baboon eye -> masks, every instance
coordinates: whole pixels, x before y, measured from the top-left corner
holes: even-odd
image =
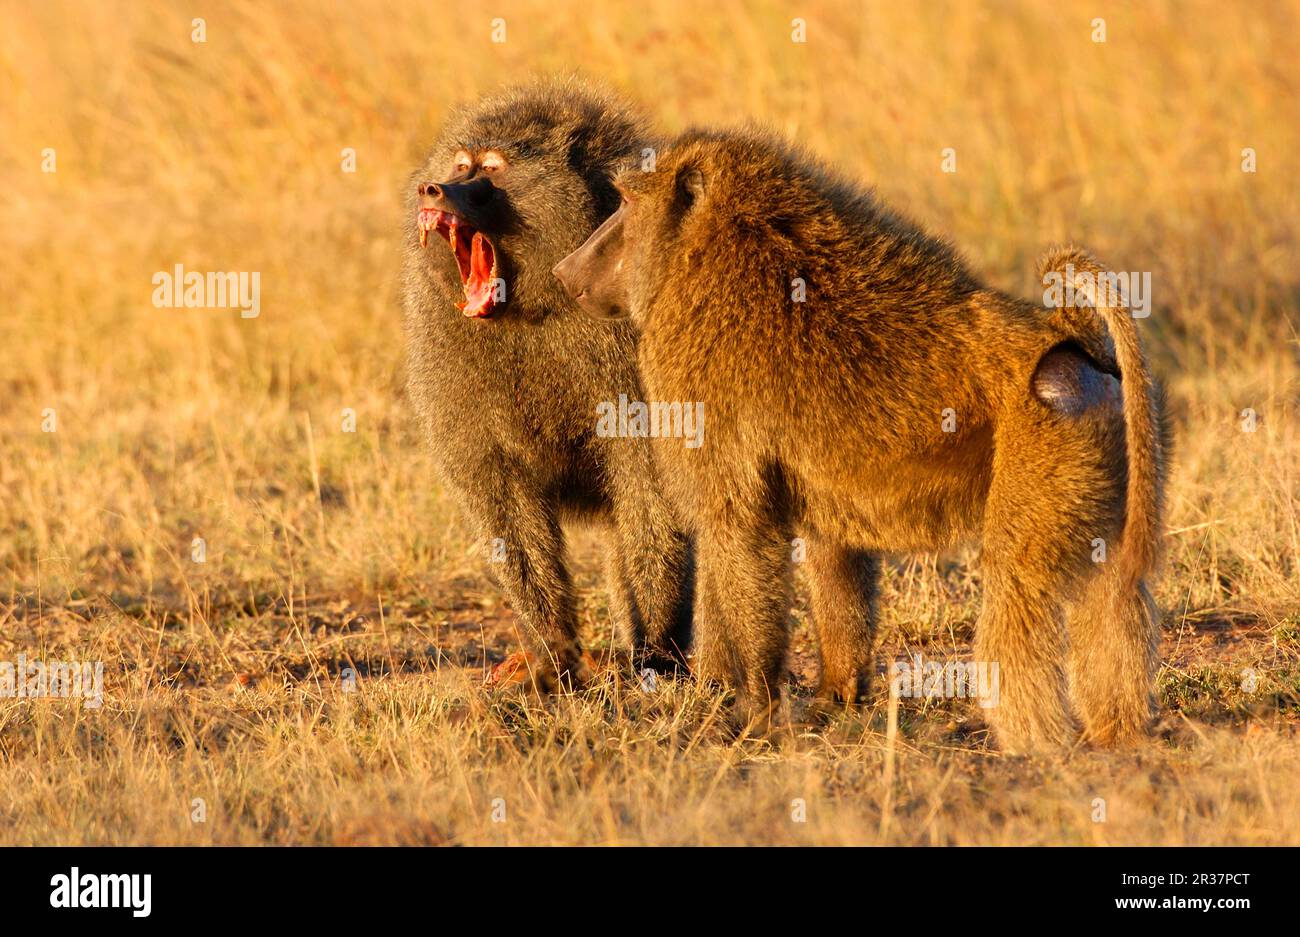
[[[482,170],[489,173],[493,173],[498,171],[504,169],[504,160],[497,154],[493,153],[489,153],[482,159],[481,166]]]
[[[454,170],[458,172],[464,172],[469,170],[472,165],[471,157],[464,151],[458,151],[453,159]]]

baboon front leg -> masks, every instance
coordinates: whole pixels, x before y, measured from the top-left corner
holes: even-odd
[[[821,670],[818,698],[828,702],[851,705],[863,700],[868,692],[872,666],[880,567],[879,556],[820,537],[809,537],[807,558],[809,586],[814,625],[818,634]]]
[[[565,562],[565,541],[554,507],[525,475],[496,464],[479,476],[480,484],[464,491],[471,519],[487,544],[488,569],[507,596],[516,614],[522,639],[531,655],[527,663],[533,681],[540,689],[553,690],[560,684],[578,682],[581,678],[576,616],[572,584]]]
[[[1104,745],[1134,742],[1145,735],[1154,711],[1153,683],[1158,660],[1159,617],[1146,583],[1129,588],[1107,568],[1088,585],[1080,600],[1069,610],[1067,627],[1070,641],[1069,672],[1071,697],[1088,741]]]
[[[692,557],[687,538],[672,527],[665,518],[651,520],[645,527],[633,523],[628,515],[616,517],[616,529],[607,565],[608,585],[611,592],[611,609],[614,619],[617,645],[622,649],[643,657],[646,664],[659,668],[671,668],[684,664],[691,639],[691,611],[693,587]]]
[[[678,529],[668,503],[655,485],[655,471],[648,445],[640,444],[641,448],[628,453],[625,459],[612,465],[614,537],[607,567],[612,610],[615,619],[616,641],[621,648],[645,655],[645,662],[656,667],[672,668],[684,663],[690,646],[693,593],[693,557],[687,537]],[[636,446],[636,441],[614,440],[611,445]]]
[[[737,523],[734,518],[704,519],[697,541],[700,581],[712,614],[697,621],[704,665],[738,671],[738,703],[742,718],[761,731],[767,727],[779,702],[788,641],[787,613],[789,585],[786,557],[787,538],[777,526],[760,519]]]

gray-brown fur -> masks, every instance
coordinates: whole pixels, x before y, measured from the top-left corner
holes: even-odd
[[[619,644],[671,656],[686,647],[690,614],[688,549],[656,481],[651,450],[646,440],[596,437],[597,402],[644,396],[637,377],[633,329],[627,326],[611,329],[580,314],[549,273],[554,264],[582,241],[618,203],[610,181],[618,162],[639,154],[649,139],[644,125],[622,103],[571,80],[540,82],[500,93],[455,114],[408,186],[403,288],[410,394],[443,480],[485,542],[504,541],[504,560],[488,564],[516,612],[540,685],[553,686],[558,676],[570,680],[581,672],[573,588],[565,557],[564,520],[599,519],[609,523],[608,579]],[[463,295],[450,249],[441,240],[422,249],[416,228],[417,186],[481,176],[479,166],[457,174],[450,160],[459,149],[475,154],[498,150],[510,163],[505,182],[492,192],[490,209],[480,226],[496,247],[508,299],[489,319],[466,318],[454,305]]]
[[[810,532],[809,558],[839,556],[840,582],[874,580],[873,558],[880,552],[942,551],[970,541],[982,544],[983,598],[974,659],[999,663],[1000,704],[988,712],[1001,744],[1014,750],[1067,745],[1081,723],[1088,737],[1102,743],[1137,737],[1149,721],[1158,624],[1147,587],[1157,558],[1167,436],[1133,321],[1124,310],[1048,310],[984,287],[948,246],[881,206],[868,191],[832,175],[806,154],[758,132],[690,132],[659,158],[656,173],[626,172],[618,178],[628,200],[619,211],[628,307],[639,328],[642,375],[654,399],[705,401],[709,427],[702,447],[659,446],[660,467],[698,542],[696,664],[702,674],[737,685],[751,713],[770,712],[783,671],[786,643],[786,544],[794,529]],[[853,591],[813,579],[825,667],[862,668],[871,633],[871,596],[846,603]],[[1098,269],[1081,251],[1049,254],[1047,264]],[[806,302],[792,301],[795,277],[806,283]],[[1106,562],[1093,561],[1098,538],[1109,547]]]

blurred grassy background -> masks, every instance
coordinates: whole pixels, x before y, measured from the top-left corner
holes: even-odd
[[[577,70],[628,95],[667,130],[757,117],[797,137],[959,247],[994,285],[1034,296],[1033,261],[1049,242],[1078,240],[1116,269],[1153,272],[1155,310],[1142,327],[1178,413],[1178,451],[1170,514],[1171,566],[1158,591],[1176,649],[1214,629],[1229,643],[1257,628],[1252,660],[1271,660],[1293,712],[1300,603],[1300,332],[1300,186],[1300,5],[1193,2],[818,2],[496,3],[491,9],[390,2],[0,2],[0,278],[8,304],[0,334],[0,649],[35,644],[149,669],[163,630],[178,623],[202,648],[176,651],[231,674],[229,629],[244,630],[248,654],[299,640],[252,625],[269,602],[323,609],[334,598],[374,602],[382,594],[447,608],[463,576],[480,586],[481,564],[433,479],[402,399],[402,340],[396,293],[400,190],[450,105],[537,73]],[[886,644],[968,626],[977,593],[931,564],[895,569],[887,585]],[[180,262],[189,270],[260,271],[262,315],[247,321],[232,310],[154,309],[151,276]],[[1164,673],[1166,700],[1190,707],[1233,697],[1233,677],[1178,668]],[[57,729],[43,717],[25,726],[31,751],[58,749]],[[207,540],[207,563],[189,561],[194,536]],[[1258,173],[1241,172],[1243,147],[1257,151]],[[956,149],[958,172],[940,172],[943,148]],[[341,432],[341,409],[357,411],[357,433]],[[807,43],[790,41],[794,17],[807,20]],[[1259,413],[1257,432],[1241,432],[1242,409]],[[491,42],[494,16],[505,19],[506,42]],[[1106,43],[1092,42],[1093,18],[1105,18]],[[41,172],[44,149],[56,151],[57,173]],[[45,408],[56,411],[58,432],[41,432]],[[356,150],[356,173],[341,171],[344,148]],[[206,43],[192,42],[193,18],[205,19]]]

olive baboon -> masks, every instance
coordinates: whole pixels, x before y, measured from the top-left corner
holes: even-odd
[[[408,387],[443,479],[490,548],[490,566],[517,614],[529,653],[511,658],[511,667],[545,689],[581,678],[582,665],[561,520],[602,517],[613,527],[606,569],[619,645],[646,649],[657,664],[682,655],[690,635],[690,557],[656,479],[648,440],[597,437],[596,406],[624,394],[641,398],[632,328],[609,329],[578,311],[549,274],[554,263],[575,247],[618,205],[612,179],[617,162],[639,155],[649,139],[643,123],[620,103],[573,80],[540,82],[506,91],[454,115],[407,189],[403,290],[408,350]]]
[[[689,520],[697,545],[696,667],[703,675],[736,685],[748,712],[767,718],[787,647],[784,546],[793,525],[807,530],[867,577],[875,553],[945,550],[965,541],[982,543],[983,605],[976,631],[975,660],[998,664],[998,700],[989,715],[1000,744],[1011,750],[1060,747],[1075,737],[1071,703],[1087,738],[1103,744],[1138,737],[1150,720],[1158,622],[1146,585],[1158,558],[1167,441],[1159,392],[1150,377],[1131,315],[1098,297],[1096,312],[1044,309],[981,286],[950,248],[881,206],[871,193],[833,175],[805,154],[755,131],[691,132],[659,156],[657,171],[620,173],[621,207],[560,269],[568,288],[597,316],[611,277],[640,331],[639,354],[646,387],[655,399],[704,401],[709,411],[709,435],[700,448],[660,447],[660,471]],[[1083,252],[1061,249],[1045,259],[1085,296],[1102,270]],[[841,651],[832,632],[828,656],[855,659],[853,641]],[[871,620],[845,611],[849,632]],[[833,594],[813,614],[824,615],[842,600]]]

